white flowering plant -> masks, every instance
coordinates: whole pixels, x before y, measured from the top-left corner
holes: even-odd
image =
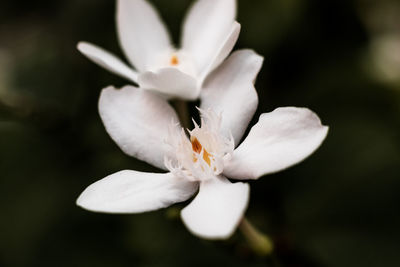
[[[78,42],[78,48],[83,54],[96,63],[114,73],[121,76],[138,85],[142,89],[155,91],[167,98],[177,98],[193,100],[198,98],[204,81],[209,74],[227,57],[233,48],[238,38],[240,30],[240,24],[235,21],[236,13],[236,0],[199,0],[193,4],[185,18],[182,29],[182,35],[180,48],[176,48],[172,43],[170,36],[159,15],[149,2],[145,0],[117,0],[117,12],[116,17],[119,42],[129,62],[134,68],[129,66],[112,54],[99,47],[87,42]]]
[[[150,173],[126,170],[112,174],[88,187],[77,200],[78,205],[91,211],[111,213],[138,213],[160,209],[194,197],[190,204],[181,211],[182,220],[191,232],[200,237],[210,239],[225,239],[230,237],[242,219],[249,200],[249,184],[242,182],[231,182],[231,180],[245,180],[258,179],[264,175],[285,169],[305,159],[319,147],[328,132],[328,127],[322,125],[317,115],[308,109],[291,107],[279,108],[269,113],[262,114],[245,139],[239,143],[258,105],[258,98],[253,84],[262,64],[262,57],[250,50],[242,50],[235,53],[215,70],[205,82],[202,92],[200,108],[201,116],[201,126],[197,125],[188,133],[180,127],[177,114],[169,104],[154,93],[131,86],[127,86],[120,89],[109,87],[102,91],[99,102],[99,111],[106,129],[113,139],[125,153],[147,162],[168,172],[160,173]]]

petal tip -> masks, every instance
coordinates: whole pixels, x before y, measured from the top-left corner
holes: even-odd
[[[76,200],[75,203],[77,206],[83,209],[88,210],[93,210],[90,207],[90,200],[87,198],[90,198],[87,193],[87,187],[79,196]]]
[[[78,50],[82,53],[85,54],[85,52],[88,47],[88,43],[87,43],[83,41],[79,41],[81,42],[78,42],[76,46],[77,50]]]
[[[227,179],[218,185],[213,185],[220,188],[208,188],[207,197],[200,187],[200,192],[190,204],[181,211],[181,219],[190,232],[194,235],[201,238],[211,240],[220,240],[227,239],[233,235],[243,217],[248,205],[250,188],[248,183],[237,182],[232,184]],[[199,207],[200,202],[209,201],[209,197],[214,197],[208,193],[215,194],[216,192],[218,196],[216,200],[221,200],[218,192],[222,190],[222,195],[229,196],[242,196],[238,198],[230,198],[230,204],[216,202],[216,206],[224,207],[221,211],[217,208],[216,210],[208,206],[203,206],[204,210],[202,212],[200,206]],[[226,191],[228,187],[230,191]]]
[[[190,215],[185,211],[185,207],[181,212],[181,219],[186,227],[190,233],[199,238],[210,240],[225,240],[232,236],[234,232],[237,227],[235,227],[232,229],[226,229],[228,230],[223,229],[222,231],[220,230],[217,232],[210,232],[206,233],[203,231],[199,231],[192,227],[191,228],[191,224],[186,221],[190,220]]]
[[[90,53],[91,48],[93,52],[93,49],[101,49],[95,45],[85,41],[79,41],[76,46],[76,47],[81,53],[86,54]]]

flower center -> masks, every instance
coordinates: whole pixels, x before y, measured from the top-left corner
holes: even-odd
[[[178,55],[172,55],[170,59],[170,64],[171,66],[175,66],[179,64],[179,60],[177,56]]]
[[[184,129],[175,123],[171,123],[166,141],[168,145],[168,149],[164,158],[164,162],[167,169],[177,177],[182,177],[191,181],[206,181],[214,178],[218,176],[223,172],[225,162],[231,158],[234,148],[233,138],[227,138],[221,127],[221,116],[217,114],[210,109],[206,110],[199,109],[201,117],[201,126],[194,122],[194,129],[188,132],[189,138]]]
[[[198,140],[197,138],[191,138],[192,149],[195,153],[200,154],[202,150],[203,152],[203,158],[206,163],[210,166],[211,164],[211,160],[212,156],[208,153],[206,149],[203,148],[201,144]],[[197,159],[194,155],[193,160],[194,163],[195,161],[196,163]]]

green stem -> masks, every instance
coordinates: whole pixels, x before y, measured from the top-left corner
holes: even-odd
[[[250,246],[257,255],[262,256],[267,256],[271,254],[273,250],[273,243],[271,239],[266,235],[261,232],[257,229],[245,218],[243,218],[241,223],[240,223],[239,227],[245,237],[249,243]]]
[[[180,100],[175,100],[174,103],[175,108],[177,112],[182,126],[186,129],[191,129],[191,118],[188,109],[188,105],[186,101]]]

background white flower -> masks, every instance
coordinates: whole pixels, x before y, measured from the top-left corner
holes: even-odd
[[[235,150],[234,147],[241,139],[249,121],[254,114],[257,103],[257,95],[252,84],[262,64],[262,58],[251,51],[244,50],[235,53],[214,72],[205,83],[201,107],[208,110],[211,102],[221,117],[210,111],[203,113],[201,127],[196,125],[189,138],[177,127],[171,127],[171,118],[177,122],[177,116],[169,104],[150,92],[129,86],[119,90],[112,88],[105,89],[100,98],[99,107],[101,116],[108,132],[125,152],[170,172],[161,174],[125,170],[111,175],[89,186],[77,200],[77,204],[88,210],[113,213],[134,213],[148,211],[166,207],[174,203],[187,200],[199,190],[198,194],[190,204],[181,211],[182,219],[191,232],[201,237],[215,239],[226,238],[231,235],[243,216],[249,199],[249,187],[247,183],[231,183],[226,177],[234,179],[257,179],[266,174],[282,170],[295,164],[307,157],[317,149],[326,136],[328,128],[322,125],[318,117],[308,109],[290,107],[277,109],[272,112],[261,115],[258,123],[253,126],[249,134]],[[243,75],[233,75],[239,73]]]
[[[169,97],[177,97],[185,99],[196,99],[199,95],[201,87],[207,75],[221,63],[229,54],[237,40],[240,30],[240,24],[235,21],[236,13],[236,0],[197,0],[188,12],[183,24],[181,45],[179,49],[173,46],[165,26],[152,6],[145,0],[117,0],[117,25],[119,41],[128,60],[135,68],[135,70],[130,67],[113,55],[94,45],[84,42],[78,43],[78,49],[91,60],[103,67],[137,84],[142,88],[156,91]]]

